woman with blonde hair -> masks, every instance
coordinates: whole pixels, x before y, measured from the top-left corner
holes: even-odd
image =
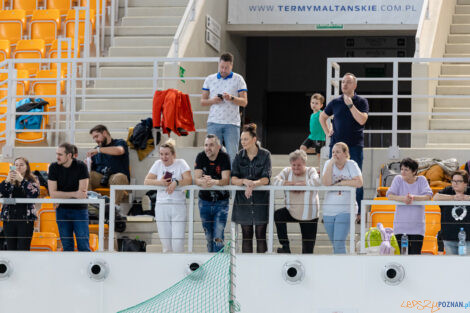
[[[3,206],[1,213],[1,218],[4,222],[4,232],[6,237],[8,250],[18,250],[29,251],[34,228],[35,212],[35,206],[31,203],[26,204],[7,204]],[[10,171],[6,179],[0,183],[0,193],[2,198],[38,198],[40,191],[39,183],[36,177],[32,174],[28,160],[23,157],[17,157],[14,162],[14,166],[10,166]]]
[[[144,183],[146,185],[165,186],[166,190],[157,192],[157,199],[155,209],[155,217],[157,224],[158,231],[164,252],[184,252],[184,243],[187,211],[185,193],[184,191],[175,191],[175,188],[192,184],[192,178],[190,168],[184,159],[176,159],[175,144],[173,139],[170,139],[160,146],[160,159],[154,163],[146,177]]]
[[[350,216],[351,212],[350,203],[350,192],[338,191],[330,191],[325,194],[325,199],[323,203],[323,219],[325,228],[329,238],[332,243],[335,254],[346,254],[346,247],[345,243],[350,229]],[[326,161],[322,175],[322,184],[326,186],[348,186],[358,188],[362,187],[363,183],[362,173],[355,161],[351,160],[348,147],[344,142],[337,142],[332,149],[332,158]],[[354,214],[357,214],[358,206],[356,201]]]

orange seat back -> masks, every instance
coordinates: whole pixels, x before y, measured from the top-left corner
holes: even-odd
[[[47,10],[48,9],[57,9],[59,10],[61,15],[65,15],[72,7],[72,1],[70,0],[45,0]]]
[[[65,22],[65,36],[69,38],[75,38],[75,10],[69,10],[66,17]],[[80,44],[84,44],[85,34],[85,18],[86,12],[82,10],[79,13],[79,19],[78,36]],[[95,10],[90,10],[90,25],[91,23],[90,36],[95,28]],[[92,40],[92,35],[91,38]]]
[[[45,232],[34,232],[33,235],[31,243],[30,251],[57,251],[57,236],[55,233]]]
[[[49,10],[38,10],[34,11],[30,25],[30,29],[31,39],[43,39],[47,45],[51,45],[54,40],[58,37],[58,32],[60,29],[60,11],[56,9],[51,9]]]
[[[371,205],[371,208],[370,215],[372,223],[371,227],[376,227],[378,223],[382,223],[384,227],[388,227],[393,228],[394,215],[395,213],[396,207],[395,205],[391,205],[373,204],[375,205]],[[385,197],[377,197],[373,200],[389,200]]]
[[[439,206],[437,205],[426,205],[425,208],[425,236],[429,236],[436,237],[438,233],[441,229],[441,211]]]
[[[11,52],[10,41],[8,40],[3,39],[1,40],[0,41],[0,62],[4,61],[6,59],[10,58]]]
[[[49,103],[44,110],[47,112],[55,111],[57,104],[57,98],[53,97],[55,95],[61,95],[65,90],[65,81],[59,81],[59,93],[57,93],[57,70],[53,69],[54,70],[43,70],[39,71],[35,78],[46,79],[50,78],[50,81],[45,80],[35,81],[32,83],[32,87],[33,93],[37,96],[39,96]],[[50,116],[46,115],[45,114],[46,124],[48,124]],[[64,78],[65,76],[64,72],[62,72],[61,78]],[[59,97],[59,99],[59,105],[61,102]]]
[[[45,41],[42,39],[33,39],[29,40],[22,40],[18,41],[16,49],[13,57],[17,59],[41,59],[45,57],[45,50],[46,52]],[[21,69],[28,70],[30,75],[35,75],[40,69],[40,62],[38,63],[16,63],[16,68]]]
[[[16,44],[20,39],[21,41],[26,25],[26,14],[25,10],[0,10],[0,39],[9,40],[11,44]]]
[[[42,232],[48,232],[56,234],[57,237],[60,237],[57,224],[56,218],[56,214],[55,210],[52,206],[52,204],[47,203],[43,203],[45,204],[42,204],[42,208],[38,211],[38,218],[39,230]]]
[[[26,15],[31,15],[33,11],[37,9],[37,0],[12,0],[12,8],[15,9],[21,9],[25,10]]]

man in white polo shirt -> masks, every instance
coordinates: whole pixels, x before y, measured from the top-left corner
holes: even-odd
[[[223,53],[220,58],[218,68],[219,72],[208,76],[203,84],[201,106],[211,106],[207,123],[207,133],[216,135],[223,143],[226,148],[232,163],[237,152],[240,138],[240,114],[239,107],[247,107],[247,86],[242,76],[232,72],[234,56],[230,53]]]

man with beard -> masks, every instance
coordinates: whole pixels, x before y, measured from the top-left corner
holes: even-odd
[[[201,190],[199,193],[199,202],[200,216],[205,233],[207,244],[208,252],[218,252],[224,245],[224,231],[227,219],[229,204],[229,191]],[[209,133],[206,137],[204,145],[204,151],[199,153],[196,158],[195,165],[195,181],[197,185],[206,188],[210,188],[214,186],[222,186],[229,185],[231,168],[229,155],[221,150],[221,145],[217,136]]]
[[[128,185],[130,180],[129,163],[129,156],[127,144],[123,139],[113,139],[105,125],[96,125],[89,132],[97,146],[87,152],[87,157],[90,157],[92,162],[91,167],[89,189],[95,189],[101,187],[108,187],[111,185]],[[125,190],[116,191],[116,204],[119,205],[122,201],[125,194]]]

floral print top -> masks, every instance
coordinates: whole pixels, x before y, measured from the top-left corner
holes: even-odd
[[[13,184],[9,182],[4,181],[0,183],[0,194],[2,198],[37,198],[40,193],[40,188],[39,183],[24,179],[19,185]],[[16,220],[31,221],[36,219],[35,205],[31,203],[26,204],[6,205],[4,204],[0,215],[1,219],[5,221],[12,220]]]

